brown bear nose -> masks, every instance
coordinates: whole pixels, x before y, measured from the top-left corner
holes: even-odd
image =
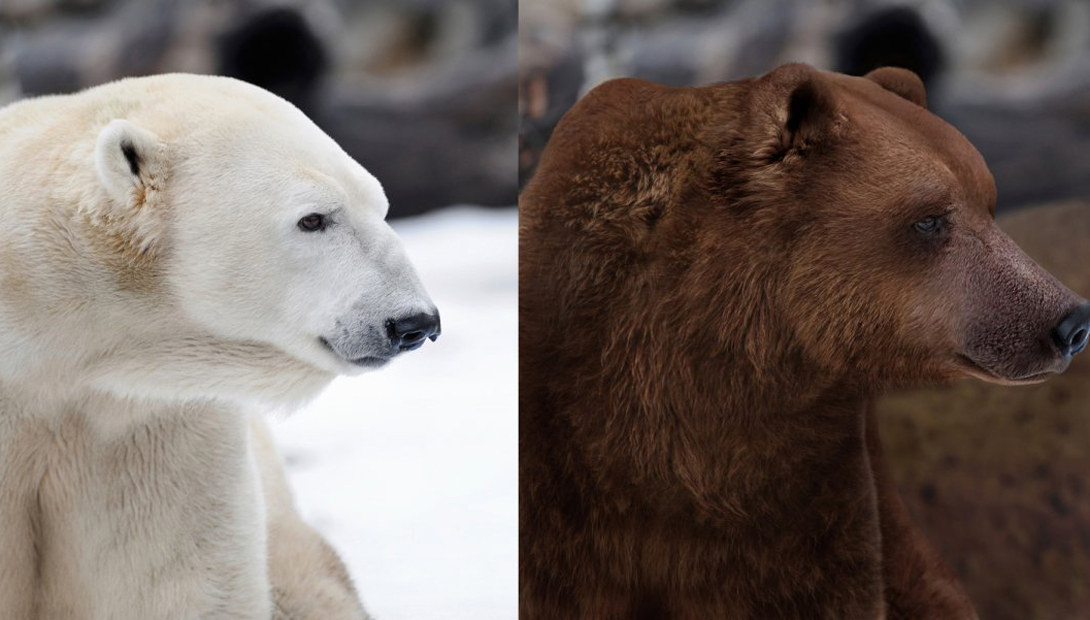
[[[1077,307],[1067,315],[1053,331],[1053,338],[1062,356],[1069,358],[1083,350],[1086,346],[1090,332],[1090,303],[1086,303]]]

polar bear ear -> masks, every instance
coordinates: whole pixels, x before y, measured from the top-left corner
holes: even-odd
[[[156,135],[127,120],[115,119],[105,126],[98,136],[95,153],[95,164],[100,181],[114,200],[127,205],[146,201],[148,192],[157,189],[162,170],[162,144]]]
[[[98,135],[94,156],[97,174],[109,198],[105,204],[90,206],[88,212],[94,222],[117,233],[132,248],[145,252],[157,247],[163,225],[162,209],[157,203],[162,199],[160,190],[165,177],[165,147],[156,135],[127,120],[115,119],[105,126]]]
[[[867,73],[864,77],[876,83],[885,89],[923,108],[927,109],[927,103],[926,90],[923,82],[917,74],[909,70],[896,67],[883,67]]]

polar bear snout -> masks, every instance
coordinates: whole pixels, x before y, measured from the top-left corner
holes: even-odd
[[[377,325],[360,319],[339,323],[334,333],[318,338],[323,347],[342,361],[358,368],[378,368],[402,352],[416,350],[428,340],[436,341],[441,333],[441,323],[438,311],[433,308],[429,311],[410,313],[389,318]]]
[[[430,313],[420,313],[387,322],[387,328],[392,344],[397,347],[399,351],[409,351],[414,350],[422,346],[425,340],[430,339],[434,342],[441,333],[440,319],[437,310]]]

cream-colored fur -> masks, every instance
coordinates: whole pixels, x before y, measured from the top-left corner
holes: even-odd
[[[71,96],[32,99],[0,110],[0,461],[0,620],[310,619],[365,617],[337,554],[295,514],[277,456],[253,412],[268,406],[291,407],[310,399],[336,375],[356,373],[390,358],[386,322],[434,309],[385,218],[387,202],[379,184],[291,104],[257,88],[227,78],[171,75],[119,81]],[[296,223],[309,213],[322,213],[332,225],[319,232],[303,232]]]

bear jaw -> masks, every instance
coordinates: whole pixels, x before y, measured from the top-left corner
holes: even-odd
[[[247,342],[222,342],[211,337],[189,336],[183,335],[134,347],[125,352],[102,356],[86,367],[87,384],[98,390],[126,398],[175,401],[194,399],[216,398],[245,403],[254,402],[276,407],[295,409],[317,396],[337,375],[295,359],[272,345]]]

